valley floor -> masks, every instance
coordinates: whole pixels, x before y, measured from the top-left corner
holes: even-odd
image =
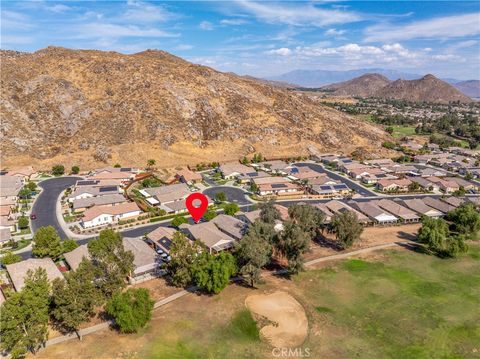
[[[253,321],[245,307],[245,298],[253,294],[271,293],[278,290],[287,292],[304,306],[309,323],[309,334],[302,348],[304,356],[308,348],[311,357],[332,358],[358,357],[363,358],[381,357],[386,358],[421,358],[442,357],[471,358],[480,355],[480,246],[472,243],[469,253],[455,259],[444,260],[424,254],[401,248],[372,253],[357,259],[326,263],[292,278],[267,277],[257,290],[233,284],[216,296],[188,295],[154,312],[154,318],[143,332],[133,335],[122,335],[109,331],[104,331],[84,337],[83,341],[72,341],[47,348],[38,354],[37,358],[251,358],[275,358],[271,347],[261,341]]]

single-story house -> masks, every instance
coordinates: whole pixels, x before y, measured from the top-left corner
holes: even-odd
[[[313,185],[309,187],[309,190],[312,194],[322,196],[326,198],[333,197],[341,196],[345,196],[349,194],[350,190],[348,186],[343,183],[339,183],[341,184],[327,185]]]
[[[284,183],[288,183],[292,182],[286,177],[276,176],[266,176],[268,177],[264,177],[254,178],[252,179],[253,183],[258,186],[264,184],[275,184]]]
[[[390,180],[397,179],[398,177],[392,174],[385,173],[382,171],[384,173],[374,174],[370,174],[362,175],[361,178],[361,182],[367,184],[375,184],[380,180]]]
[[[216,225],[219,230],[232,237],[238,240],[242,238],[246,230],[246,226],[244,222],[234,217],[227,215],[223,214],[219,214],[210,221]]]
[[[376,185],[377,189],[384,192],[390,191],[401,192],[405,192],[409,190],[409,186],[412,182],[408,179],[386,179],[382,180],[379,180]]]
[[[55,264],[52,259],[48,258],[31,258],[20,262],[9,264],[5,266],[11,281],[16,291],[20,291],[24,286],[25,279],[29,270],[35,271],[36,269],[41,268],[45,269],[49,281],[52,281],[57,278],[63,279],[62,274]]]
[[[308,182],[309,185],[333,185],[338,184],[341,182],[336,180],[335,180],[327,176],[317,177],[319,178],[310,179]]]
[[[124,250],[133,252],[134,258],[133,262],[134,266],[134,271],[130,275],[130,282],[138,282],[144,280],[150,279],[153,274],[157,272],[159,265],[158,254],[140,237],[135,238],[125,237],[124,236],[123,241]]]
[[[204,222],[192,225],[184,223],[185,224],[180,225],[180,230],[186,234],[190,239],[194,240],[198,240],[202,242],[209,249],[210,253],[219,252],[231,248],[235,239],[223,232],[212,222]]]
[[[373,201],[374,204],[383,209],[391,213],[402,220],[406,223],[418,222],[421,218],[415,212],[399,204],[394,201],[387,199],[382,199],[377,201]]]
[[[338,170],[342,172],[347,174],[352,171],[354,170],[369,169],[370,167],[364,164],[360,163],[356,161],[351,161],[347,163],[342,162],[338,162],[337,165]]]
[[[227,179],[234,179],[245,174],[245,173],[249,173],[253,170],[249,167],[244,165],[237,162],[233,162],[231,163],[222,164],[219,168],[220,173],[221,171],[222,178]]]
[[[457,197],[451,196],[447,197],[445,197],[439,198],[443,201],[447,203],[456,208],[465,203],[465,200],[462,199]]]
[[[135,202],[124,202],[126,203],[119,204],[115,206],[94,206],[86,210],[82,219],[81,218],[81,223],[84,228],[89,228],[109,224],[116,222],[120,220],[133,218],[141,214],[141,210]]]
[[[6,228],[13,232],[16,230],[16,223],[15,221],[4,216],[0,217],[0,229],[2,228]]]
[[[263,184],[259,184],[257,193],[262,196],[265,195],[275,195],[277,196],[293,194],[300,194],[305,193],[300,185],[294,183],[290,183],[277,183],[269,184],[271,183]]]
[[[235,217],[243,221],[248,224],[254,223],[255,221],[256,220],[260,218],[261,209],[258,210],[250,211],[251,212],[246,212],[240,211],[236,213]]]
[[[380,167],[385,166],[391,166],[395,165],[395,162],[392,160],[388,158],[385,158],[381,159],[377,159],[367,160],[363,162],[368,165]]]
[[[160,226],[151,232],[146,235],[147,240],[153,244],[157,250],[160,249],[166,253],[170,253],[170,247],[176,230],[172,228]]]
[[[202,182],[202,175],[199,173],[192,171],[187,168],[180,171],[179,171],[175,174],[175,178],[180,181],[184,183],[190,184]]]
[[[22,167],[14,167],[7,169],[7,172],[9,176],[15,176],[19,177],[24,181],[28,181],[32,175],[36,173],[33,167],[31,166],[24,166]]]
[[[405,174],[413,176],[415,176],[419,175],[418,171],[416,167],[411,165],[407,165],[397,164],[398,165],[388,166],[382,166],[381,169],[388,173],[399,175],[400,174]]]
[[[441,170],[430,168],[426,167],[428,168],[418,169],[417,170],[418,172],[421,177],[432,177],[430,176],[442,177],[446,175],[446,172],[445,172]]]
[[[425,204],[446,214],[447,213],[455,209],[456,207],[438,199],[430,197],[426,197],[421,200],[425,203]]]
[[[72,203],[76,200],[95,197],[102,196],[111,195],[120,193],[119,186],[107,186],[103,187],[95,186],[80,186],[73,191],[67,198],[68,202]]]
[[[421,188],[427,191],[439,191],[440,189],[440,187],[435,183],[430,181],[429,179],[421,177],[412,177],[409,179],[413,182],[414,182],[418,183]]]
[[[358,168],[355,168],[351,170],[347,173],[351,178],[356,179],[360,179],[364,176],[371,175],[369,176],[375,175],[386,174],[384,173],[386,172],[379,168],[375,167],[362,167]]]
[[[421,199],[407,199],[409,200],[404,200],[403,202],[407,207],[420,214],[421,215],[423,215],[434,218],[439,218],[444,216],[444,213],[426,205]]]
[[[157,187],[147,188],[140,190],[140,193],[147,198],[154,197],[158,202],[158,204],[164,204],[184,200],[192,193],[186,183],[181,183],[177,184],[169,185]]]
[[[122,168],[106,167],[96,171],[93,175],[89,176],[88,179],[95,180],[119,180],[126,183],[134,179],[139,172],[139,170],[131,168]]]
[[[439,188],[441,190],[446,193],[451,193],[456,191],[459,190],[460,186],[454,181],[443,179],[436,177],[429,177],[429,181],[430,181],[436,184]]]
[[[332,211],[323,203],[317,203],[319,204],[314,204],[314,207],[318,208],[322,213],[324,216],[324,222],[326,223],[330,223],[332,218],[335,214],[336,213]]]
[[[374,223],[381,224],[393,224],[398,222],[398,218],[392,214],[386,211],[372,202],[354,202],[353,206],[354,206],[369,217]]]
[[[278,174],[287,175],[289,171],[290,166],[285,162],[280,160],[274,160],[270,161],[266,161],[258,163],[252,164],[252,167],[255,167],[260,169],[264,171]]]
[[[342,202],[336,200],[332,200],[324,204],[331,212],[338,213],[342,213],[346,211],[350,211],[356,214],[358,219],[360,223],[368,223],[372,221],[366,216],[362,213],[355,209],[350,206],[347,205]]]
[[[87,259],[91,259],[89,254],[87,245],[85,244],[86,245],[81,245],[69,252],[63,254],[66,262],[72,271],[73,270],[77,270],[83,258]]]
[[[121,194],[116,194],[104,195],[100,196],[85,198],[78,199],[72,201],[72,207],[75,212],[81,212],[93,206],[110,205],[117,205],[126,202],[126,198]]]
[[[478,190],[478,186],[474,183],[466,180],[460,177],[445,177],[444,180],[455,182],[459,187],[463,187],[466,190]]]
[[[261,178],[270,177],[270,174],[264,172],[258,171],[250,171],[250,172],[242,174],[243,175],[238,176],[238,180],[242,183],[252,183],[254,179]]]

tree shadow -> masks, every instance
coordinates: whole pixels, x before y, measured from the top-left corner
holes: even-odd
[[[417,243],[410,243],[396,242],[396,244],[403,248],[420,254],[428,255],[432,254],[422,245]]]
[[[313,240],[313,242],[319,246],[324,248],[328,248],[332,249],[336,251],[342,251],[343,249],[340,245],[338,241],[328,238],[322,234],[318,234]]]
[[[399,231],[398,233],[398,237],[401,239],[408,240],[416,242],[417,241],[417,237],[416,234],[408,233],[403,231]]]

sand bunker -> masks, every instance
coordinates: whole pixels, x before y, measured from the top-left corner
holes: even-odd
[[[271,294],[265,295],[253,295],[246,298],[245,303],[247,307],[252,313],[256,320],[262,327],[260,331],[261,337],[267,341],[270,345],[280,348],[294,348],[302,345],[307,335],[308,329],[308,321],[303,308],[292,296],[284,292],[277,291]]]

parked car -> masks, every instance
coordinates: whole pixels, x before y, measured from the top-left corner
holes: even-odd
[[[34,214],[31,214],[30,217],[31,220],[36,220],[37,218],[38,217]]]

